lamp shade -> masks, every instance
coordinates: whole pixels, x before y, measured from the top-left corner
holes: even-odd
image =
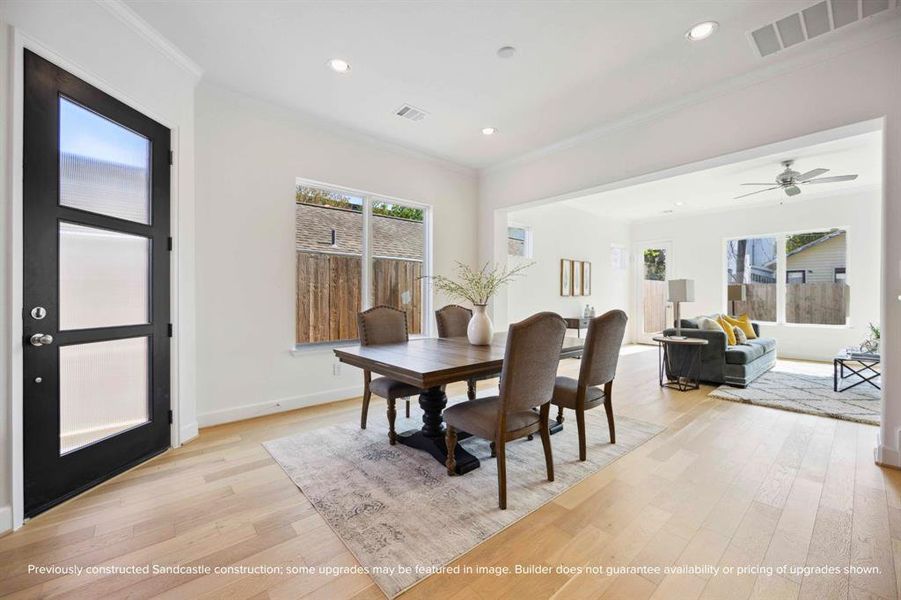
[[[695,300],[694,293],[694,281],[689,279],[676,279],[668,281],[668,302],[692,302]]]
[[[746,300],[746,287],[742,284],[731,284],[728,286],[727,299],[729,301],[738,302],[742,302]]]

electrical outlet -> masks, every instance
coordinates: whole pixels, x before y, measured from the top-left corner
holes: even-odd
[[[338,377],[341,373],[341,363],[336,361],[333,365],[333,375]]]

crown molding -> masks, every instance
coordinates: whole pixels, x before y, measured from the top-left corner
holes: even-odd
[[[201,79],[203,75],[202,68],[157,30],[136,13],[121,0],[95,0],[96,3],[136,32],[170,60],[188,73],[197,81]]]

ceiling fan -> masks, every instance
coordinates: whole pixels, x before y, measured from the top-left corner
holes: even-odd
[[[858,176],[857,174],[826,177],[820,178],[823,174],[827,173],[830,169],[819,168],[803,173],[792,170],[793,160],[786,160],[781,163],[786,169],[775,178],[775,185],[771,183],[742,183],[746,186],[769,186],[765,189],[759,190],[735,197],[737,199],[764,192],[782,188],[787,196],[794,196],[801,193],[800,185],[830,183],[855,180]]]

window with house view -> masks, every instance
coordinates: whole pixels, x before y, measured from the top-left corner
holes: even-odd
[[[425,209],[343,192],[298,184],[295,197],[296,231],[296,344],[305,344],[358,339],[357,314],[362,310],[380,304],[396,307],[407,312],[409,333],[422,333],[424,259],[426,246]]]
[[[523,226],[508,226],[507,231],[507,247],[509,256],[517,256],[527,258],[531,258],[531,230]]]
[[[785,236],[786,289],[785,294],[785,319],[787,323],[831,325],[843,325],[847,323],[849,294],[846,270],[846,231],[839,229],[823,231],[789,234]]]
[[[758,237],[733,240],[727,241],[727,282],[730,287],[730,292],[735,292],[738,287],[744,289],[744,300],[730,300],[729,312],[735,314],[747,313],[752,320],[772,322],[777,321],[777,239],[773,237]]]

